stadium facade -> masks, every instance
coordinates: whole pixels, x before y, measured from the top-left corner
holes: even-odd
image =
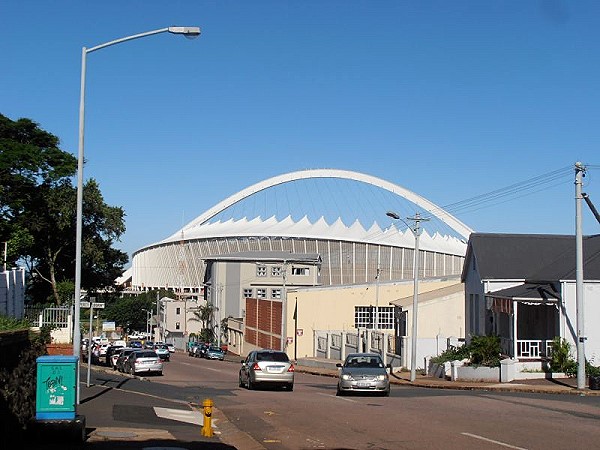
[[[460,275],[466,250],[466,241],[472,230],[442,209],[420,196],[402,187],[378,178],[355,172],[331,169],[322,169],[294,172],[265,180],[241,191],[211,208],[168,238],[136,251],[133,256],[131,271],[132,289],[140,291],[164,288],[193,295],[200,293],[205,282],[206,258],[242,252],[288,252],[296,254],[319,254],[322,262],[319,279],[322,286],[348,285],[370,283],[376,280],[383,281],[412,279],[415,238],[412,229],[400,230],[393,225],[383,229],[375,222],[367,230],[358,220],[348,227],[341,219],[329,224],[322,218],[312,223],[306,216],[296,222],[289,216],[280,221],[274,217],[264,220],[259,217],[250,220],[246,218],[210,221],[219,213],[255,193],[277,185],[307,178],[342,178],[370,184],[400,196],[415,204],[428,215],[433,215],[458,233],[458,237],[423,231],[420,236],[420,265],[419,274],[421,278]]]

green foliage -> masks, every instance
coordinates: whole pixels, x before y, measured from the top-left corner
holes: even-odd
[[[432,362],[440,364],[447,362],[469,358],[469,349],[467,345],[456,347],[451,346],[439,355],[430,359]]]
[[[24,319],[18,319],[11,317],[0,315],[0,331],[15,330],[29,328],[30,324],[28,320]]]
[[[32,276],[28,278],[27,295],[37,303],[44,302],[50,297],[55,304],[62,304],[73,298],[61,283],[73,283],[75,264],[76,190],[71,179],[76,172],[77,160],[73,155],[60,149],[58,138],[42,129],[35,123],[28,119],[11,120],[0,114],[0,241],[8,241],[8,263],[13,266],[17,261],[26,266]],[[82,287],[91,292],[110,286],[121,273],[128,260],[127,254],[112,247],[118,240],[125,230],[123,208],[109,206],[105,203],[97,183],[93,180],[88,180],[83,189],[83,204]]]
[[[570,345],[564,338],[558,337],[554,337],[552,344],[551,356],[549,364],[550,370],[553,372],[561,372],[566,374],[569,376],[576,376],[578,364],[573,357],[572,358]]]
[[[49,339],[49,331],[31,339],[29,345],[21,352],[18,365],[13,370],[5,369],[0,372],[0,394],[3,398],[8,406],[13,417],[21,429],[25,429],[27,425],[35,416],[36,379],[37,367],[36,361],[38,357],[46,354],[46,339]]]
[[[469,345],[470,355],[470,362],[474,365],[479,365],[491,367],[496,367],[500,366],[500,362],[502,350],[501,348],[500,339],[498,336],[473,336]]]
[[[496,367],[500,366],[501,352],[500,338],[497,336],[474,336],[469,344],[458,347],[450,347],[438,356],[431,359],[432,362],[441,364],[450,361],[468,359],[471,364],[492,367]]]
[[[600,377],[600,367],[598,366],[593,365],[592,362],[586,360],[586,374],[587,376],[596,377]]]

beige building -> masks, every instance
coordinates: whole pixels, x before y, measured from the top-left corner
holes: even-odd
[[[324,330],[345,331],[349,333],[358,333],[359,329],[376,329],[395,334],[397,329],[402,334],[409,336],[411,331],[413,288],[413,281],[400,281],[398,282],[374,283],[355,286],[322,287],[291,289],[287,291],[288,305],[286,319],[287,354],[293,357],[311,357],[315,355],[315,333]],[[418,334],[420,340],[438,341],[442,336],[445,344],[446,338],[464,338],[464,290],[459,278],[455,277],[422,279],[419,283],[419,313]],[[376,306],[379,311],[379,320],[376,328],[374,321]],[[423,350],[431,353],[432,345],[422,345]]]

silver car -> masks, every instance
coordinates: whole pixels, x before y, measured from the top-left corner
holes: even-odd
[[[342,395],[348,392],[367,392],[378,393],[384,396],[389,396],[390,392],[389,371],[390,366],[385,366],[379,354],[375,353],[354,353],[347,356],[343,365],[339,363],[336,365],[340,368],[337,387],[337,395]]]
[[[239,386],[249,389],[253,389],[259,385],[272,385],[285,387],[291,391],[293,390],[294,380],[294,365],[289,359],[285,352],[273,350],[264,349],[250,352],[246,359],[241,361],[242,365],[239,371]]]
[[[162,376],[163,368],[163,362],[156,352],[151,350],[134,350],[127,358],[124,365],[125,371],[133,375],[142,372],[156,373]]]

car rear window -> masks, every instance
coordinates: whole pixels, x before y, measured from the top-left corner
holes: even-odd
[[[137,356],[138,358],[142,358],[157,357],[157,354],[153,351],[140,351],[142,352],[137,352]]]
[[[289,362],[289,359],[286,353],[280,352],[258,352],[256,356],[257,361],[264,361],[285,362]]]

